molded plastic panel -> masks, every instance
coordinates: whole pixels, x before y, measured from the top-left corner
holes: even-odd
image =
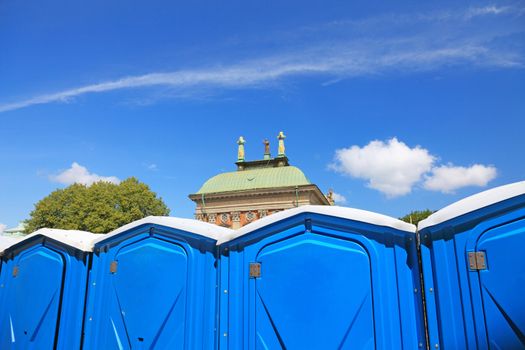
[[[14,277],[13,271],[9,271],[7,286],[3,301],[4,309],[1,314],[0,349],[53,349],[55,345],[55,338],[57,330],[58,314],[60,305],[64,274],[64,261],[62,255],[44,246],[36,246],[18,255],[11,266],[18,271]]]
[[[186,305],[186,287],[188,276],[188,257],[184,248],[179,245],[154,238],[148,238],[123,247],[114,255],[113,259],[118,262],[117,272],[111,275],[111,293],[109,321],[114,334],[113,345],[121,349],[126,348],[143,348],[176,349],[183,348],[185,341],[184,336]]]
[[[477,251],[485,251],[487,259],[487,269],[479,271],[481,289],[487,336],[490,348],[499,349],[516,349],[525,348],[525,299],[522,294],[525,289],[525,257],[521,250],[525,245],[525,219],[521,219],[488,231],[481,236],[477,245]]]
[[[374,331],[370,259],[364,248],[355,242],[313,234],[304,234],[268,246],[262,249],[258,255],[257,261],[261,263],[262,276],[256,280],[255,314],[256,342],[256,349],[343,349],[350,348],[363,349],[374,348]]]
[[[217,277],[216,240],[190,232],[155,224],[147,224],[133,227],[96,244],[89,279],[82,350],[113,349],[213,349],[217,343],[216,330]]]
[[[260,228],[220,246],[220,349],[244,349],[414,349],[426,347],[417,256],[414,234],[392,228],[312,213],[302,213]],[[260,277],[250,278],[250,263],[260,263]]]
[[[525,349],[525,302],[522,296],[525,285],[525,263],[521,249],[525,244],[525,196],[520,196],[478,210],[425,229],[420,232],[422,243],[421,248],[424,271],[430,347],[458,349]],[[475,252],[485,252],[486,269],[471,269],[468,254]]]

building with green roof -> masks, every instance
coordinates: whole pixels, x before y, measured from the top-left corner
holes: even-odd
[[[240,137],[238,143],[237,171],[222,173],[208,179],[196,193],[188,195],[190,199],[196,203],[195,217],[200,220],[236,229],[267,215],[283,210],[307,204],[326,205],[333,205],[330,192],[326,197],[316,185],[311,182],[299,168],[290,165],[284,151],[284,135],[281,131],[278,137],[279,142],[278,155],[273,159],[270,154],[269,142],[264,140],[265,152],[262,160],[246,161],[244,155],[244,139]]]

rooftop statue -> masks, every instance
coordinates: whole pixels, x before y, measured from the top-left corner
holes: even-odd
[[[278,153],[277,157],[285,157],[285,149],[284,140],[286,137],[282,131],[280,131],[277,138],[278,138],[279,142],[278,147]]]
[[[238,162],[243,162],[245,159],[245,152],[244,147],[245,141],[243,137],[241,136],[240,136],[237,142],[238,146]]]

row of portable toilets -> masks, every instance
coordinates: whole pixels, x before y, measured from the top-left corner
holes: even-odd
[[[482,192],[446,207],[415,226],[383,215],[349,208],[324,206],[305,206],[277,213],[234,231],[194,220],[165,217],[150,217],[131,223],[105,235],[76,231],[42,229],[19,241],[1,241],[0,302],[0,349],[368,349],[514,349],[525,348],[525,222],[525,181]]]

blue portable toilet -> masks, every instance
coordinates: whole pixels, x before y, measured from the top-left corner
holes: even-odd
[[[40,229],[4,250],[2,258],[3,267],[0,276],[0,284],[2,291],[0,295],[0,349],[80,349],[87,276],[87,272],[90,242],[94,235],[88,232],[51,229]]]
[[[416,246],[415,226],[387,216],[356,209],[327,206],[303,206],[271,215],[248,225],[220,240],[220,349],[391,349],[395,348],[416,349],[426,347],[420,289],[420,277]]]
[[[216,298],[217,280],[216,241],[222,235],[229,233],[229,229],[199,221],[169,217],[147,217],[117,229],[94,242],[93,264],[89,279],[85,324],[84,349],[213,349],[216,345]]]
[[[421,239],[421,253],[422,257],[430,343],[430,348],[461,349],[525,349],[525,299],[522,294],[525,289],[525,262],[520,248],[525,247],[525,181],[495,188],[466,198],[438,211],[419,223],[419,232]]]

